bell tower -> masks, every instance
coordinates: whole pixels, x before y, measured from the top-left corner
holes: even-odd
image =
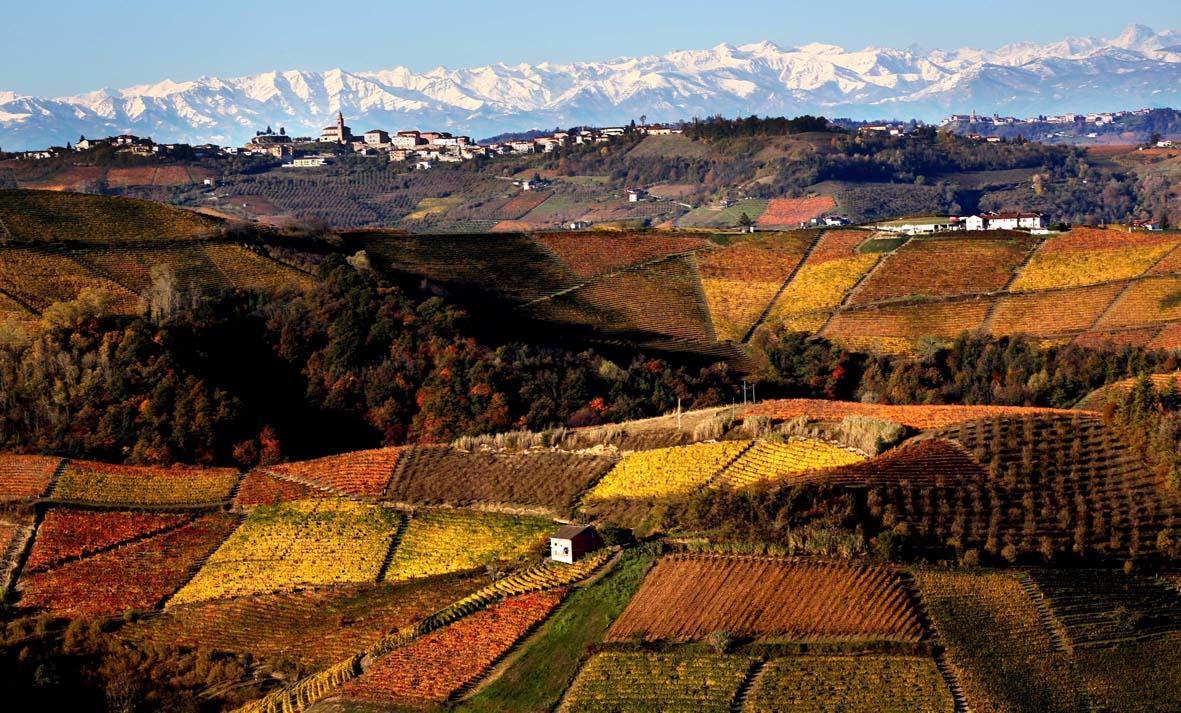
[[[339,143],[345,143],[347,138],[345,134],[345,126],[342,112],[338,111],[337,124],[337,135]]]

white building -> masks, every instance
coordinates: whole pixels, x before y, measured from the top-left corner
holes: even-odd
[[[906,235],[916,235],[949,232],[963,229],[962,221],[957,217],[930,216],[930,217],[906,218],[877,224],[876,228],[880,231]]]
[[[571,564],[585,555],[597,549],[602,546],[601,538],[592,526],[566,525],[557,530],[550,538],[551,559],[558,562]]]
[[[324,166],[329,164],[329,158],[324,156],[308,156],[294,159],[289,166],[297,168],[311,168]]]
[[[965,230],[971,231],[994,230],[1021,230],[1040,231],[1046,228],[1044,217],[1039,213],[1019,212],[1003,212],[1001,213],[987,213],[966,217],[963,222]]]
[[[427,142],[420,137],[417,132],[399,132],[397,135],[390,138],[391,148],[405,150],[414,149],[415,147],[425,145]]]

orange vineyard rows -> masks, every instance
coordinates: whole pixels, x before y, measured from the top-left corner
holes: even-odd
[[[476,680],[518,640],[547,617],[562,599],[560,593],[539,592],[511,598],[425,636],[378,659],[364,674],[344,685],[339,691],[342,698],[386,703],[391,700],[418,703],[443,703],[465,686]]]
[[[763,558],[676,555],[662,559],[648,575],[635,596],[609,630],[608,640],[625,641],[641,636],[647,640],[698,641],[714,631],[726,631],[736,636],[794,640],[874,639],[917,642],[927,635],[916,610],[896,573],[882,568],[825,562]]]
[[[75,617],[117,615],[129,610],[141,610],[154,608],[184,584],[192,569],[207,557],[237,527],[238,519],[226,514],[215,514],[201,517],[178,529],[65,564],[51,571],[21,577],[21,606],[44,610],[60,616]]]
[[[33,548],[26,563],[25,570],[30,573],[50,569],[65,561],[85,556],[109,547],[186,523],[192,518],[186,515],[125,512],[99,512],[62,509],[54,509],[47,512],[37,530]]]
[[[700,250],[709,244],[701,238],[652,236],[642,234],[590,233],[543,233],[535,236],[536,240],[551,250],[580,277],[587,278],[660,257],[664,255]]]
[[[770,200],[767,208],[757,220],[758,226],[773,227],[795,227],[814,218],[819,217],[836,208],[836,201],[830,196],[815,196],[802,198],[777,198]]]
[[[31,499],[44,495],[49,486],[52,477],[62,460],[56,457],[15,455],[5,454],[0,456],[0,502]]]
[[[997,415],[1043,414],[1054,413],[1070,414],[1070,410],[1059,410],[1030,407],[939,405],[921,406],[903,406],[806,399],[785,399],[765,401],[746,407],[741,417],[766,416],[779,420],[788,420],[802,416],[823,420],[839,420],[848,415],[868,416],[925,430]]]
[[[308,461],[303,461],[265,467],[265,472],[298,481],[303,480],[317,487],[327,488],[341,493],[375,498],[383,495],[393,474],[399,458],[406,449],[394,447],[351,452]]]

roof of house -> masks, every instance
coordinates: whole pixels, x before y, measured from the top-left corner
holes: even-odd
[[[996,213],[988,214],[985,216],[993,219],[1010,219],[1033,218],[1041,217],[1039,213],[1025,212],[1000,212]]]
[[[558,529],[559,530],[550,537],[560,539],[572,539],[587,530],[593,530],[589,525],[565,525]]]

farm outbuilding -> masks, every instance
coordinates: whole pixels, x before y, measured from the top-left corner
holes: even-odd
[[[566,563],[573,563],[584,555],[599,548],[602,543],[597,531],[592,526],[567,525],[562,527],[550,537],[551,559],[555,561]]]

